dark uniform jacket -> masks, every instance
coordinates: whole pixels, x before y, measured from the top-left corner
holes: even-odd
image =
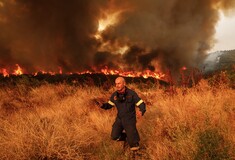
[[[143,116],[144,112],[145,114],[146,108],[145,104],[142,99],[140,99],[136,92],[126,87],[125,91],[126,92],[122,94],[115,91],[110,98],[110,99],[107,104],[102,106],[101,108],[105,109],[109,109],[113,107],[114,106],[116,106],[117,110],[118,110],[117,117],[122,119],[123,118],[132,118],[136,117],[136,113],[135,108],[137,105]]]

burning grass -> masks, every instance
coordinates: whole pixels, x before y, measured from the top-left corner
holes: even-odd
[[[0,102],[1,106],[0,111],[0,159],[98,159],[129,159],[129,151],[123,152],[122,143],[110,140],[111,127],[116,115],[116,110],[112,109],[108,111],[101,110],[99,107],[100,104],[107,101],[114,88],[107,90],[103,88],[89,85],[80,86],[76,86],[64,84],[45,84],[34,87],[30,87],[22,83],[13,87],[1,87],[0,92],[1,98]],[[168,94],[166,90],[154,84],[150,87],[146,87],[146,84],[129,84],[128,87],[135,89],[147,104],[147,111],[144,117],[138,120],[137,124],[141,138],[141,157],[144,159],[182,159],[187,160],[196,159],[235,159],[235,100],[234,102],[235,93],[233,89],[223,84],[215,86],[211,86],[207,80],[202,80],[197,85],[191,88],[187,88],[175,87],[175,94]]]

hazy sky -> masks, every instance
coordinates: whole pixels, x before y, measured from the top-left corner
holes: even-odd
[[[235,14],[233,15],[225,16],[222,12],[221,14],[221,18],[218,24],[217,25],[216,29],[216,33],[215,37],[217,40],[214,47],[210,50],[213,52],[213,51],[224,50],[230,50],[235,49]]]

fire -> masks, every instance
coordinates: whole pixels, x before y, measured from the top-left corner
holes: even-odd
[[[117,75],[121,73],[117,70],[109,70],[108,67],[104,67],[106,68],[101,69],[101,73],[105,74],[106,75]]]
[[[61,67],[59,67],[59,74],[62,74],[63,72]]]
[[[32,75],[36,76],[40,73],[41,74],[47,74],[52,75],[56,75],[56,72],[48,71],[49,72],[45,71],[40,71],[35,73]]]
[[[123,47],[121,47],[116,51],[117,53],[124,54],[129,48],[127,45]]]
[[[119,22],[118,21],[118,20],[120,13],[123,11],[108,11],[104,13],[104,17],[99,20],[98,21],[97,32],[94,36],[97,40],[101,39],[102,41],[102,35],[100,34],[110,26],[114,25]]]
[[[147,78],[151,77],[157,79],[164,79],[165,75],[165,74],[159,72],[159,73],[148,70],[146,70],[142,72],[126,71],[120,71],[116,70],[108,69],[108,67],[103,68],[105,69],[101,69],[101,73],[105,74],[106,75],[118,75],[126,77],[140,77]]]
[[[110,26],[114,26],[118,24],[120,22],[122,13],[127,11],[131,8],[123,7],[125,8],[116,8],[112,3],[110,4],[112,9],[103,12],[103,16],[98,20],[97,32],[94,35],[94,36],[101,44],[98,50],[102,52],[103,51],[112,53],[117,54],[124,54],[129,48],[129,47],[126,43],[122,41],[122,43],[112,44],[108,41],[105,41],[103,38],[103,32],[109,28]]]
[[[106,66],[99,71],[91,71],[87,70],[82,72],[75,72],[75,74],[83,75],[84,74],[92,74],[99,73],[107,75],[117,75],[125,77],[140,77],[147,78],[151,77],[157,79],[164,79],[166,75],[160,72],[155,72],[148,70],[142,71],[144,72],[126,71],[116,70],[110,69]],[[2,69],[0,69],[0,74],[4,75],[2,76],[4,77],[8,77],[11,75],[20,75],[24,74],[23,69],[19,66],[21,65],[16,64],[16,69],[11,73],[4,68]],[[63,73],[62,69],[63,68],[59,67],[59,71],[57,72],[48,71],[48,72],[41,70],[35,73],[32,73],[32,75],[36,76],[40,73],[41,74],[46,74],[53,75],[60,74],[64,74],[69,75],[74,73],[68,72],[70,73]]]
[[[115,24],[118,22],[118,18],[121,12],[119,11],[115,11],[117,12],[110,13],[106,13],[104,18],[100,19],[98,23],[98,32],[101,32],[105,30],[106,28]]]
[[[23,73],[23,71],[21,67],[17,64],[16,65],[17,69],[15,70],[14,70],[13,74],[16,75],[22,75]]]
[[[4,67],[0,73],[2,73],[4,77],[8,77],[9,75],[9,74],[5,68]]]

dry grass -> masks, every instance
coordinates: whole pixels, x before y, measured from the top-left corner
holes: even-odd
[[[99,107],[100,103],[107,101],[114,88],[112,88],[108,91],[93,86],[79,87],[71,86],[64,84],[56,85],[46,84],[36,88],[32,88],[21,84],[13,88],[0,88],[0,94],[1,98],[0,103],[0,159],[95,159],[99,160],[122,159],[129,159],[129,152],[123,152],[122,145],[120,142],[115,142],[110,140],[111,127],[116,115],[116,110],[112,109],[108,111],[101,110]],[[140,87],[134,84],[128,85],[137,91],[147,104],[147,111],[144,117],[138,120],[137,124],[141,137],[142,159],[165,160],[175,159],[179,160],[204,159],[235,159],[235,91],[224,85],[213,87],[209,86],[206,80],[202,80],[198,85],[192,88],[176,88],[176,94],[172,95],[165,93],[163,89],[158,89],[157,87],[147,88]]]

